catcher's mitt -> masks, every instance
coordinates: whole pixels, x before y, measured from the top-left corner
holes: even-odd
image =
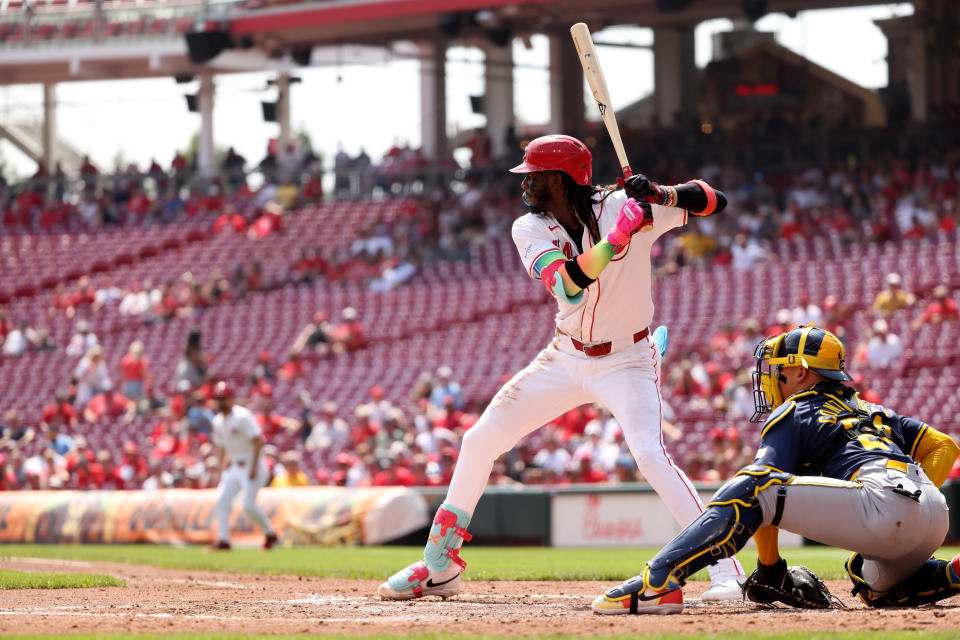
[[[838,605],[826,586],[812,571],[803,566],[788,566],[782,557],[776,564],[768,566],[758,563],[757,568],[742,585],[745,598],[761,604],[771,604],[781,602],[793,607],[802,608],[831,608]]]

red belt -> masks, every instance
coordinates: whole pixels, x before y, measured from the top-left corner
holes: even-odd
[[[572,343],[575,349],[582,352],[589,357],[598,357],[605,356],[611,353],[612,346],[612,342],[607,342],[590,345],[586,345],[574,338],[570,337]],[[633,343],[637,343],[647,337],[650,329],[646,328],[634,334],[633,335]]]

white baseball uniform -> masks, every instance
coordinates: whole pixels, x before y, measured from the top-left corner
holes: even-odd
[[[254,459],[254,440],[261,437],[261,430],[252,412],[246,408],[234,404],[230,413],[226,415],[218,412],[212,420],[212,442],[223,449],[229,459],[229,466],[222,475],[218,488],[220,493],[214,508],[214,513],[217,519],[219,540],[229,542],[229,519],[233,501],[238,493],[243,492],[243,505],[245,513],[268,535],[274,533],[271,523],[256,501],[257,491],[267,483],[268,471],[261,457]],[[250,480],[250,470],[256,464],[257,472],[255,478]]]
[[[656,239],[669,230],[686,224],[688,212],[677,208],[652,205],[655,224],[651,231],[634,235],[626,249],[614,258],[575,305],[559,299],[556,337],[537,357],[500,389],[474,427],[467,431],[445,502],[472,514],[485,486],[494,461],[526,435],[570,409],[592,401],[604,405],[616,419],[642,474],[658,493],[681,526],[691,523],[704,509],[691,482],[666,451],[661,433],[660,354],[647,334],[654,312],[651,290],[651,248]],[[552,216],[528,213],[515,221],[512,235],[528,273],[537,280],[536,260],[549,251],[558,249],[570,258],[579,254],[576,243]],[[602,239],[610,231],[627,196],[619,189],[593,206]],[[744,575],[738,563],[730,558],[711,568],[711,578]],[[586,250],[593,245],[588,229],[584,228],[581,246]],[[608,350],[607,356],[586,355]]]

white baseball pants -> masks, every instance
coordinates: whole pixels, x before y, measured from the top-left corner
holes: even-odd
[[[229,519],[232,509],[233,502],[238,493],[243,492],[243,507],[246,515],[262,529],[266,535],[274,532],[272,526],[266,515],[256,502],[256,497],[259,489],[265,485],[268,477],[268,470],[261,462],[258,466],[258,471],[254,480],[249,479],[249,467],[232,464],[224,471],[219,484],[219,496],[214,508],[214,513],[217,520],[218,530],[218,537],[220,541],[229,542]]]
[[[519,372],[499,390],[476,424],[465,434],[461,451],[447,495],[448,503],[472,514],[486,485],[493,463],[499,456],[513,448],[520,439],[567,411],[586,403],[596,402],[606,407],[618,422],[640,471],[665,503],[679,524],[685,526],[697,518],[704,508],[693,486],[682,470],[674,463],[663,444],[661,428],[660,355],[649,337],[619,349],[614,341],[614,352],[607,356],[591,358],[576,350],[568,337],[558,336],[524,369]],[[734,559],[727,559],[710,568],[711,574],[741,576],[742,570]]]

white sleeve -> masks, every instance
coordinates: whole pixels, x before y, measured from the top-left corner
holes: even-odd
[[[654,204],[652,208],[654,219],[654,233],[656,237],[659,237],[672,229],[684,226],[687,222],[688,214],[686,210],[676,207],[667,207]]]
[[[550,251],[559,251],[558,247],[554,244],[545,227],[545,222],[534,214],[527,214],[514,221],[512,228],[512,236],[528,275],[535,279],[540,279],[540,273],[536,269],[536,263],[539,258]]]
[[[261,436],[262,434],[261,430],[252,412],[248,412],[242,419],[242,427],[247,436],[251,439]]]
[[[223,445],[221,435],[223,423],[219,413],[217,414],[212,421],[211,434],[211,440],[214,445],[223,449]]]

